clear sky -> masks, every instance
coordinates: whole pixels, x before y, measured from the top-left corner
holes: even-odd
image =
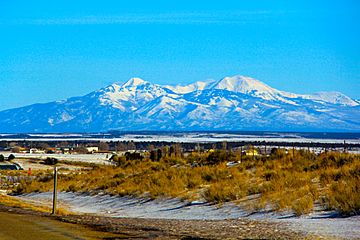
[[[205,1],[199,0],[129,1],[35,0],[0,0],[0,110],[41,102],[47,102],[85,94],[115,82],[123,82],[132,77],[140,77],[153,83],[166,84],[185,84],[200,80],[217,79],[238,74],[254,77],[278,89],[299,93],[310,93],[318,91],[340,91],[354,98],[360,98],[360,1],[356,0],[297,1],[255,0],[233,0]]]

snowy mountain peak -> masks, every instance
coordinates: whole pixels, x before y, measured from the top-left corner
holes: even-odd
[[[149,83],[140,78],[132,78],[130,79],[125,83],[121,86],[124,87],[130,87],[134,86],[135,87],[141,85],[147,84]]]
[[[141,106],[153,100],[158,97],[163,95],[172,93],[171,91],[158,85],[145,81],[139,78],[132,78],[121,85],[115,83],[100,91],[99,101],[100,101],[102,105],[110,105],[125,112],[137,110]]]
[[[231,77],[226,77],[217,82],[212,88],[214,89],[227,90],[233,92],[241,93],[249,95],[271,101],[279,101],[290,104],[297,105],[293,101],[288,99],[281,91],[275,89],[256,79],[249,77],[238,75]]]
[[[244,94],[249,93],[256,91],[261,92],[272,92],[277,91],[264,83],[260,81],[250,77],[241,76],[239,75],[235,75],[237,76],[230,77],[226,77],[217,82],[213,88],[218,89],[222,89],[230,91],[244,93]]]

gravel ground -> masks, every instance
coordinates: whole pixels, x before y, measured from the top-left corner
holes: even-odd
[[[166,226],[166,232],[172,231],[172,224],[181,222],[185,227],[189,223],[193,223],[198,227],[190,231],[201,232],[201,227],[204,222],[213,228],[219,226],[218,230],[223,234],[232,233],[228,236],[236,236],[236,232],[231,232],[241,222],[250,223],[240,226],[246,227],[238,231],[249,233],[245,228],[251,230],[251,222],[255,222],[265,234],[261,238],[269,233],[265,231],[266,223],[274,227],[272,233],[274,234],[279,231],[280,227],[287,229],[294,233],[300,233],[307,236],[317,236],[332,239],[360,239],[360,216],[355,216],[346,218],[334,217],[332,212],[324,212],[318,211],[310,215],[300,217],[296,217],[288,213],[282,214],[271,212],[263,212],[255,213],[250,215],[232,203],[226,203],[221,206],[198,202],[189,203],[180,201],[176,199],[158,200],[150,201],[146,199],[136,198],[119,197],[106,195],[93,195],[74,193],[65,193],[63,192],[58,195],[59,202],[74,212],[85,214],[91,214],[118,219],[120,225],[124,221],[145,221],[150,227],[152,222],[163,222],[162,226]],[[51,193],[34,193],[20,196],[21,199],[36,201],[43,204],[51,204]],[[181,231],[186,233],[186,227]],[[127,220],[125,219],[137,219],[135,220]],[[205,236],[205,232],[200,236]]]
[[[218,220],[214,221],[204,220],[184,220],[129,218],[115,218],[92,216],[73,216],[71,217],[64,217],[66,221],[92,225],[99,229],[137,238],[164,239],[303,239],[305,235],[290,230],[280,223],[272,223],[264,221],[256,221],[243,219],[239,220]]]

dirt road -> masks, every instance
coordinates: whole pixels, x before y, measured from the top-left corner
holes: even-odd
[[[4,212],[0,212],[0,240],[27,240],[31,239],[44,240],[52,239],[53,240],[85,240],[106,239],[106,238],[113,239],[115,235],[110,233],[96,232],[80,225],[65,223],[45,217],[12,213]]]
[[[53,217],[46,213],[34,212],[34,211],[0,205],[0,240],[44,239],[61,240],[75,239],[80,240],[106,239],[108,240],[137,238],[135,239],[303,239],[304,235],[290,231],[279,224],[268,223],[261,221],[237,220],[212,221],[192,220],[140,219],[136,218],[112,218],[100,216],[82,215],[59,216]]]

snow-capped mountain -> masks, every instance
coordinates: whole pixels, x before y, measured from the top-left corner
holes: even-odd
[[[306,95],[285,92],[275,89],[256,79],[242,76],[224,77],[218,81],[201,81],[185,86],[163,86],[151,83],[138,78],[133,78],[122,84],[116,83],[81,97],[75,97],[60,101],[43,104],[36,104],[20,108],[0,111],[0,132],[95,132],[113,130],[258,130],[291,131],[360,131],[360,103],[338,92],[324,92]]]

